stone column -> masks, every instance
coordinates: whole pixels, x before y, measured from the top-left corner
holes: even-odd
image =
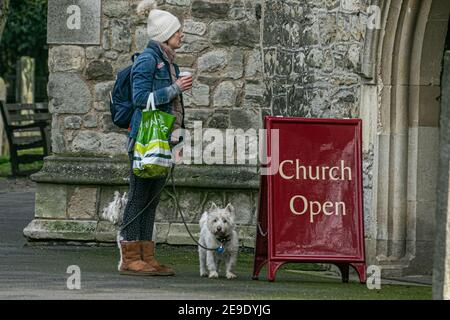
[[[49,77],[48,90],[52,115],[52,146],[55,153],[45,159],[43,169],[31,177],[37,184],[35,218],[24,230],[25,237],[35,240],[114,241],[117,227],[102,218],[101,213],[118,191],[121,195],[128,190],[129,166],[125,146],[127,133],[113,125],[109,111],[109,95],[118,71],[131,64],[130,59],[133,53],[143,50],[147,44],[146,19],[139,18],[135,11],[139,0],[49,0],[48,36],[49,48]],[[184,46],[178,50],[177,61],[182,70],[194,72],[194,85],[191,91],[184,94],[187,127],[192,129],[195,121],[201,121],[204,128],[259,128],[262,96],[262,82],[260,44],[260,6],[253,0],[222,1],[196,0],[157,0],[161,9],[170,11],[181,19],[185,33]],[[238,223],[246,245],[253,246],[253,241],[258,179],[255,166],[188,165],[176,167],[175,177],[181,205],[192,230],[198,232],[198,219],[212,201],[224,206],[228,202],[239,203]],[[171,193],[169,189],[164,191],[156,218],[157,240],[171,244],[193,243],[188,237],[179,215],[175,212]]]
[[[449,183],[450,161],[450,51],[447,51],[444,58],[444,68],[442,82],[442,97],[440,123],[440,163],[439,167],[437,201],[434,257],[433,280],[433,299],[450,299],[450,209],[449,205],[450,187]]]
[[[25,57],[21,57],[17,63],[16,70],[16,101],[22,103],[34,103],[35,91],[35,60],[34,58],[23,56]]]

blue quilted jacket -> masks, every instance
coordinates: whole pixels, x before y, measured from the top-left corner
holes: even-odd
[[[177,95],[180,95],[183,112],[183,121],[184,119],[184,106],[183,99],[180,88],[172,82],[170,74],[170,68],[169,61],[157,41],[150,40],[146,49],[138,56],[133,65],[131,73],[132,85],[133,101],[135,109],[131,122],[129,130],[129,138],[136,139],[142,115],[142,110],[146,108],[148,98],[151,92],[153,92],[155,101],[156,108],[168,113],[172,113],[172,102]],[[174,63],[177,79],[180,73],[179,66]],[[184,129],[184,120],[182,126]]]

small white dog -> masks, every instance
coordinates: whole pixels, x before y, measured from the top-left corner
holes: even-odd
[[[204,212],[200,220],[200,238],[199,242],[203,247],[214,249],[218,248],[218,250],[208,250],[199,246],[200,273],[201,277],[218,278],[218,267],[220,262],[224,259],[226,270],[226,275],[227,279],[232,279],[237,277],[233,272],[236,263],[239,246],[238,235],[235,229],[235,212],[233,206],[229,203],[224,209],[218,208],[214,202],[209,211]]]
[[[103,209],[102,214],[102,218],[108,221],[109,221],[115,225],[121,224],[123,219],[123,216],[128,199],[127,193],[126,192],[121,196],[119,191],[115,191],[114,194],[114,198],[108,205],[108,206]]]

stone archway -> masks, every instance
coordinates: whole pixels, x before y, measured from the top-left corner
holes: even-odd
[[[432,265],[434,230],[434,217],[437,199],[436,195],[439,152],[439,124],[442,62],[447,31],[450,8],[450,2],[441,0],[426,1],[412,0],[400,1],[373,1],[373,5],[380,5],[382,16],[381,30],[367,30],[362,69],[367,81],[362,90],[363,101],[373,101],[366,106],[362,105],[362,115],[370,118],[373,127],[369,128],[374,154],[372,209],[371,216],[374,222],[372,228],[373,240],[369,242],[369,256],[376,257],[374,263],[383,266],[384,275],[431,274]],[[376,110],[367,110],[376,106]]]

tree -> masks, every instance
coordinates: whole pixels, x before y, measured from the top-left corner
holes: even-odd
[[[6,22],[8,14],[9,2],[9,0],[0,0],[0,40],[1,42],[2,35]]]
[[[12,98],[15,86],[16,65],[21,56],[28,56],[34,58],[36,62],[36,98],[44,102],[46,98],[46,86],[48,75],[48,47],[46,42],[47,24],[47,0],[0,0],[0,7],[2,11],[0,16],[5,17],[0,19],[3,25],[0,40],[0,75],[10,86],[10,98]],[[3,8],[6,8],[7,3],[8,9],[6,13]],[[2,20],[6,19],[7,12],[7,19],[6,23]]]
[[[0,46],[0,73],[5,79],[15,75],[15,71],[16,62],[23,56],[29,56],[36,59],[36,76],[38,77],[47,75],[47,69],[48,47],[46,42],[47,26],[47,0],[6,0],[9,4],[8,9],[8,18],[1,37]],[[5,0],[1,0],[1,2],[5,2]]]

